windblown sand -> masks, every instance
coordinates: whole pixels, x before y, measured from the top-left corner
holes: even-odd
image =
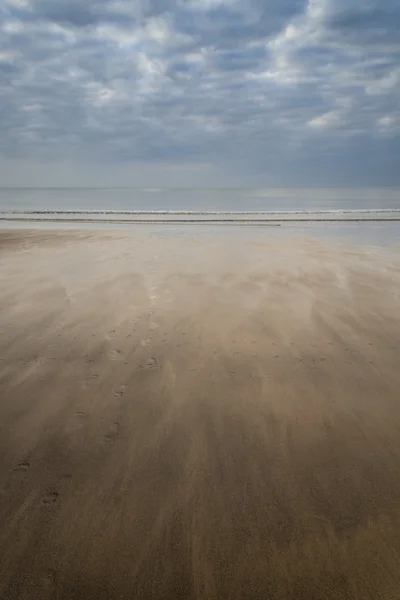
[[[398,599],[400,595],[400,252],[273,235],[267,230],[191,233],[166,235],[138,227],[129,231],[1,232],[0,237],[0,599],[260,600]]]

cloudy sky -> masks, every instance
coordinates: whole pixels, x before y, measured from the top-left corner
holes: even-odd
[[[400,186],[400,0],[0,0],[0,184],[33,184],[167,185]]]

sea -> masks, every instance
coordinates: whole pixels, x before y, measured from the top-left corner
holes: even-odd
[[[400,243],[400,188],[195,188],[73,187],[0,187],[0,225],[15,227],[43,224],[47,226],[88,225],[120,225],[127,226],[135,224],[181,225],[185,223],[198,226],[202,224],[250,226],[282,225],[286,227],[296,227],[306,233],[310,228],[324,236],[332,234],[364,236],[368,240],[378,240],[393,243]]]
[[[400,188],[360,189],[326,188],[277,189],[221,188],[119,188],[80,188],[76,187],[58,188],[0,187],[0,211],[22,213],[29,211],[67,211],[93,212],[100,211],[144,211],[233,212],[302,212],[306,213],[363,211],[374,212],[387,211],[400,212]]]

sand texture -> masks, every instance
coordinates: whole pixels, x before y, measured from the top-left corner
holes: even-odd
[[[185,233],[140,228],[129,231],[12,231],[0,233],[0,600],[125,600],[259,600],[400,599],[400,252],[281,236],[268,230]]]

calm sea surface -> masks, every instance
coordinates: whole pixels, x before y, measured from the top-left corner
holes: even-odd
[[[290,212],[341,211],[367,211],[400,210],[400,189],[272,189],[175,189],[95,188],[0,188],[0,212],[18,212],[43,210],[48,211],[94,211],[98,210],[123,211],[174,211],[178,210],[189,211],[224,211],[228,212],[245,211],[286,211]]]

